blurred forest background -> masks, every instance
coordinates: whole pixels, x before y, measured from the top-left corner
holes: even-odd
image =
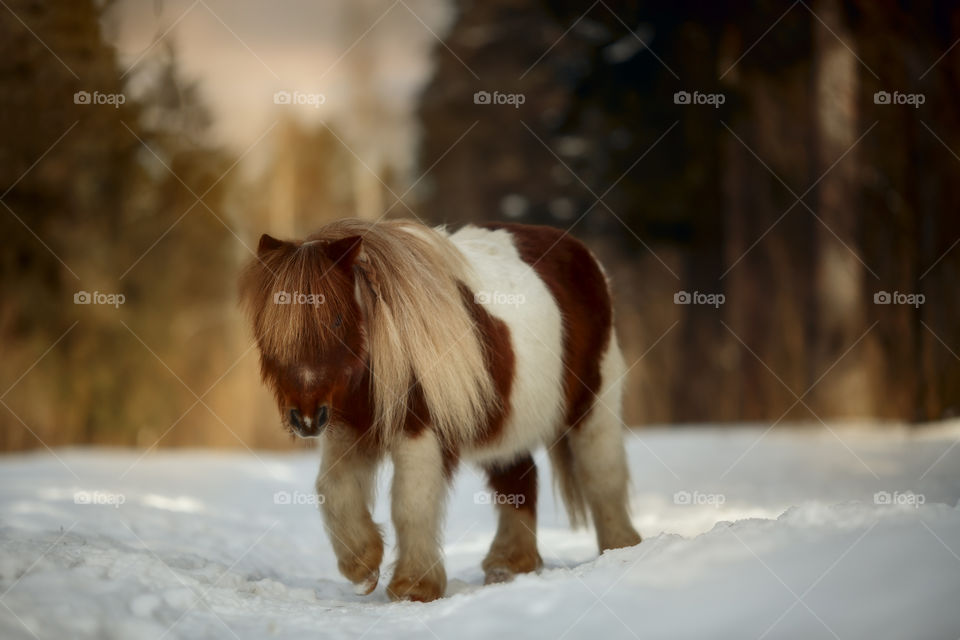
[[[618,327],[631,369],[625,418],[629,424],[754,421],[765,424],[871,419],[920,423],[956,415],[960,406],[960,11],[956,3],[841,0],[722,2],[507,0],[337,0],[275,4],[221,0],[187,2],[3,0],[0,18],[0,451],[91,443],[141,446],[290,447],[257,373],[257,353],[236,305],[235,279],[261,232],[299,236],[339,216],[414,217],[436,224],[498,219],[559,226],[587,242],[607,265],[616,290]],[[82,291],[123,295],[123,305],[74,303]],[[679,292],[723,295],[723,305],[676,304]],[[880,292],[922,296],[923,304],[876,304]],[[298,105],[275,101],[276,92],[312,97]]]

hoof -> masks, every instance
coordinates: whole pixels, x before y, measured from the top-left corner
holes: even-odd
[[[631,547],[639,544],[643,541],[640,534],[634,531],[629,531],[610,539],[602,540],[599,545],[601,553],[607,550]]]
[[[497,567],[492,567],[485,570],[485,578],[484,583],[485,585],[505,583],[512,581],[516,574],[510,569],[507,567],[499,566]]]
[[[387,592],[391,600],[397,601],[402,600],[420,602],[429,602],[443,597],[444,587],[440,582],[425,577],[417,580],[409,578],[395,576],[388,587]]]
[[[359,581],[354,584],[354,590],[357,595],[369,595],[377,586],[379,579],[379,570],[374,570],[365,580]]]
[[[383,550],[382,542],[377,538],[371,543],[365,546],[361,551],[354,553],[347,550],[338,561],[338,567],[342,575],[346,577],[354,586],[356,593],[364,595],[368,594],[376,588],[380,574],[379,568],[382,560]]]
[[[535,547],[530,549],[516,550],[506,553],[492,550],[482,564],[485,575],[484,585],[510,582],[517,574],[537,572],[544,566],[541,558]]]

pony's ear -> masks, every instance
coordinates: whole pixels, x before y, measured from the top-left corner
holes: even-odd
[[[257,251],[258,256],[262,256],[271,252],[288,243],[286,243],[267,234],[263,234],[260,238]]]
[[[334,261],[337,267],[360,277],[376,301],[380,296],[378,284],[370,266],[368,258],[362,250],[362,236],[354,235],[327,244],[325,250],[329,258]]]
[[[336,264],[340,268],[358,278],[372,295],[374,301],[380,298],[379,284],[366,254],[362,249],[362,236],[356,235],[338,240],[327,245],[326,250],[327,254]]]
[[[356,235],[337,240],[326,245],[325,250],[329,258],[340,268],[349,272],[352,268],[358,257],[362,246],[362,236]]]
[[[381,298],[379,281],[368,260],[365,255],[361,255],[354,265],[354,272],[361,278],[370,294],[372,295],[374,303]]]

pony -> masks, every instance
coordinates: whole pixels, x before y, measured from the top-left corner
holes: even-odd
[[[625,366],[614,328],[610,286],[600,264],[581,242],[555,228],[507,223],[467,225],[454,232],[406,220],[370,222],[343,218],[300,240],[281,241],[265,234],[260,238],[256,255],[240,276],[240,294],[259,349],[262,380],[274,393],[284,427],[297,437],[320,439],[321,461],[316,483],[323,520],[341,571],[361,595],[371,593],[378,584],[384,547],[381,531],[371,517],[377,466],[388,457],[392,460],[391,517],[396,530],[397,560],[386,592],[392,600],[430,601],[443,596],[447,583],[442,557],[442,529],[445,498],[456,468],[463,461],[485,472],[499,520],[496,533],[482,566],[488,584],[542,568],[536,537],[537,473],[531,451],[545,445],[572,526],[594,523],[599,551],[635,545],[642,542],[628,515],[628,474],[620,414]]]

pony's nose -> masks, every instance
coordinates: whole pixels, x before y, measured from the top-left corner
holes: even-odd
[[[329,417],[329,411],[327,406],[323,405],[318,408],[313,417],[304,417],[302,413],[299,409],[295,408],[290,409],[289,414],[289,422],[295,433],[301,437],[308,438],[319,436]]]
[[[327,423],[329,415],[328,407],[325,405],[321,405],[317,410],[315,418],[315,425],[317,429],[321,428]]]

